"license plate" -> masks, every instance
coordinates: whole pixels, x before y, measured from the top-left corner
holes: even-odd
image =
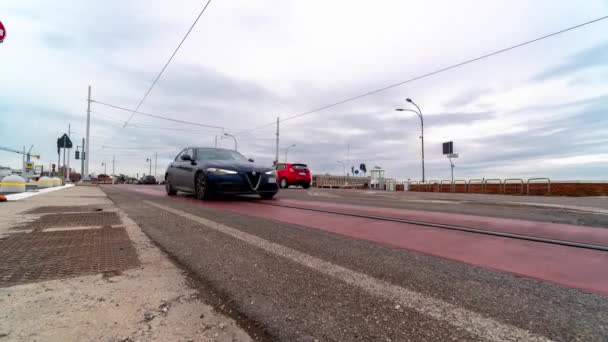
[[[306,173],[304,172],[300,172],[299,175],[306,175]]]
[[[269,183],[276,183],[276,178],[274,177],[269,177],[268,180]]]

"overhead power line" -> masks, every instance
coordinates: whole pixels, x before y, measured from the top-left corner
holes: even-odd
[[[152,114],[136,111],[136,113],[142,115],[152,117],[163,120],[186,124],[210,128],[215,128],[220,130],[224,130],[224,127],[203,124],[192,122],[175,119],[170,118]],[[92,103],[96,103],[112,108],[132,112],[132,110],[124,107],[118,106],[95,100],[91,100]],[[127,124],[129,122],[124,122]]]
[[[127,127],[126,126],[137,112],[148,96],[162,75],[177,53],[180,48],[191,32],[207,8],[211,1],[212,0],[208,0],[207,2],[194,21],[174,51],[161,70],[136,107],[135,110],[133,110],[131,115],[123,127]]]
[[[490,57],[524,46],[552,37],[595,23],[603,20],[608,19],[608,16],[604,16],[580,24],[563,29],[559,31],[548,34],[511,46],[474,58],[461,62],[421,75],[396,83],[355,96],[333,103],[326,105],[279,120],[279,122],[284,122],[308,115],[346,103],[396,87],[422,79],[481,60]],[[248,132],[275,125],[277,121],[235,133],[234,135],[239,135]]]
[[[112,149],[131,150],[165,150],[172,149],[174,148],[162,147],[118,147],[102,145],[102,149]]]
[[[176,131],[189,132],[202,133],[200,132],[218,133],[217,130],[206,130],[200,129],[192,130],[177,128],[162,127],[147,125],[128,123],[128,127],[143,129],[154,129],[163,130]],[[91,111],[92,114],[99,115],[108,119],[124,123],[127,121],[121,120],[109,115],[95,111]]]

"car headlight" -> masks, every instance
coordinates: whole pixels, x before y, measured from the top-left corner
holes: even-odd
[[[264,173],[267,175],[276,175],[276,174],[275,170],[271,170]]]
[[[237,171],[223,169],[215,168],[207,168],[206,171],[217,175],[228,175],[237,174]]]

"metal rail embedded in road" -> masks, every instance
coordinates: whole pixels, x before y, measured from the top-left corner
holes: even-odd
[[[415,220],[390,217],[386,217],[338,211],[313,208],[301,207],[290,205],[283,205],[257,201],[253,201],[252,203],[295,209],[324,213],[347,216],[376,220],[403,223],[442,229],[446,229],[486,235],[503,237],[515,239],[531,241],[556,245],[602,251],[608,251],[608,246],[599,245],[563,240],[538,237],[512,233],[501,232],[446,224]]]

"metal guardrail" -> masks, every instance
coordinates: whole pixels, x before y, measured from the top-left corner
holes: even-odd
[[[523,179],[517,178],[508,178],[503,181],[503,194],[506,194],[506,188],[508,184],[513,185],[520,185],[520,194],[523,195],[524,193],[525,183]],[[508,183],[509,181],[513,182],[518,180],[519,184],[513,183]]]
[[[484,191],[482,192],[486,193],[487,187],[488,184],[498,184],[498,193],[497,191],[498,195],[501,191],[502,184],[502,180],[500,179],[485,179],[484,184]],[[499,183],[494,183],[497,181]],[[489,183],[490,182],[495,182],[493,183]]]
[[[407,181],[408,185],[418,185],[419,191],[428,192],[433,192],[435,184],[440,192],[443,192],[444,185],[449,184],[451,185],[450,192],[456,192],[456,185],[464,185],[465,189],[465,193],[487,193],[488,185],[498,185],[498,190],[497,194],[506,194],[506,189],[508,185],[519,186],[519,190],[520,194],[524,195],[524,187],[526,190],[526,194],[529,195],[531,187],[535,185],[547,186],[547,194],[551,194],[551,180],[548,178],[541,177],[539,178],[531,178],[526,181],[520,178],[509,178],[502,180],[497,178],[493,179],[469,179],[468,181],[463,179],[451,181],[452,180],[430,180],[425,182],[419,181]],[[472,192],[473,186],[479,186],[481,191]],[[545,181],[541,183],[534,181]]]
[[[550,194],[551,192],[551,183],[549,178],[544,178],[540,177],[542,178],[531,178],[527,180],[527,195],[530,195],[530,185],[533,184],[540,184],[544,185],[546,183],[531,183],[531,181],[541,180],[545,180],[547,181],[546,186],[547,184],[547,194]]]
[[[424,187],[424,192],[428,192],[432,191],[431,186],[433,185],[429,182],[422,182],[422,181],[417,185],[421,185],[419,186]]]
[[[485,191],[485,183],[483,179],[471,179],[468,181],[467,188],[467,192],[471,192],[471,185],[480,185],[481,187],[481,193],[484,193]],[[473,183],[474,182],[476,183]]]
[[[456,186],[459,184],[461,184],[465,186],[465,192],[468,192],[467,185],[467,181],[465,180],[454,180],[453,185],[453,192],[456,192]],[[462,183],[457,183],[460,182]]]
[[[440,183],[440,192],[443,192],[443,185],[446,184],[450,185],[450,192],[453,192],[452,189],[453,188],[451,180],[441,180]]]

